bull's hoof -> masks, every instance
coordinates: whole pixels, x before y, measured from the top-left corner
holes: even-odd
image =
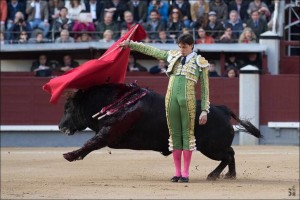
[[[173,152],[167,151],[163,151],[165,152],[159,152],[164,156],[168,156]]]
[[[71,152],[63,154],[63,157],[70,162],[78,160],[82,160],[83,158],[79,156],[77,156],[74,152]]]
[[[219,177],[219,175],[212,173],[211,173],[208,175],[206,180],[211,181],[216,181]]]
[[[236,179],[236,173],[231,173],[227,172],[224,177],[224,179]]]

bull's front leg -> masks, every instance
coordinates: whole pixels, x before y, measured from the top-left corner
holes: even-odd
[[[81,160],[92,151],[100,149],[108,145],[107,144],[106,138],[108,133],[110,129],[110,127],[104,127],[92,138],[85,143],[80,149],[70,152],[63,154],[63,157],[67,160],[71,162],[77,160]]]

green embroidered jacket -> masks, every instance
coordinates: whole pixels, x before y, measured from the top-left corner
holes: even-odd
[[[209,63],[205,58],[200,55],[197,55],[190,59],[186,64],[182,66],[179,61],[181,57],[181,54],[179,50],[173,50],[167,51],[161,50],[151,46],[136,42],[130,41],[129,45],[132,50],[163,60],[167,60],[169,63],[168,68],[166,72],[168,76],[179,75],[184,75],[187,79],[196,83],[200,79],[201,93],[201,109],[209,112],[209,90],[208,69]]]

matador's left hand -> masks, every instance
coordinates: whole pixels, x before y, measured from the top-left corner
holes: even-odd
[[[120,47],[123,49],[125,49],[130,46],[129,45],[130,40],[126,39],[128,40],[125,40],[118,45]]]
[[[202,111],[199,117],[199,125],[203,125],[206,124],[207,120],[207,111]]]

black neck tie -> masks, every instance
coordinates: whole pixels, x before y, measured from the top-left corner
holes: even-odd
[[[181,64],[184,65],[186,61],[186,57],[185,55],[181,61]]]

